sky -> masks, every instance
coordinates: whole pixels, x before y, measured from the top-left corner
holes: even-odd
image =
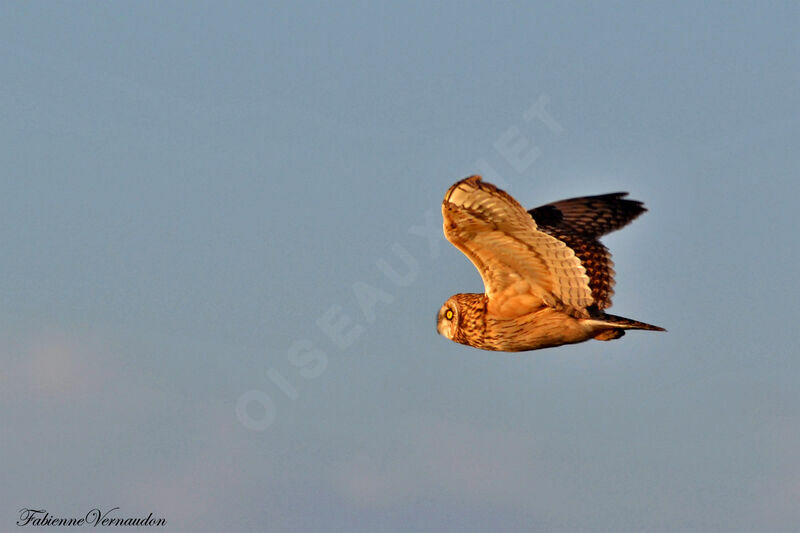
[[[800,522],[800,344],[797,340],[797,220],[800,87],[800,10],[795,3],[554,3],[542,5],[436,4],[201,2],[70,3],[6,2],[0,8],[0,239],[4,251],[0,277],[0,531],[16,529],[21,509],[44,509],[56,517],[83,517],[93,508],[119,517],[162,516],[168,525],[138,529],[177,532],[523,532],[789,532]],[[666,327],[667,333],[631,332],[622,339],[516,354],[488,353],[456,344],[436,334],[434,315],[450,294],[482,291],[477,270],[441,236],[440,202],[451,183],[476,172],[500,185],[528,208],[571,196],[627,191],[650,211],[604,241],[615,255],[617,282],[613,313]]]

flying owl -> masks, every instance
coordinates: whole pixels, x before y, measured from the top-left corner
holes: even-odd
[[[437,313],[437,331],[455,342],[486,350],[513,352],[552,347],[594,339],[607,341],[622,337],[627,329],[666,331],[660,327],[605,313],[611,304],[615,274],[610,252],[597,238],[626,225],[646,210],[641,202],[625,199],[626,193],[616,193],[563,200],[527,211],[508,194],[477,176],[471,176],[456,183],[447,191],[442,206],[444,236],[466,255],[479,271],[485,287],[485,294],[457,294],[449,298]]]

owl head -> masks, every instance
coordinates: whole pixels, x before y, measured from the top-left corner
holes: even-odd
[[[458,331],[460,318],[460,304],[456,295],[449,298],[442,306],[438,312],[437,319],[437,329],[438,333],[451,340],[455,340],[456,335]]]
[[[482,335],[485,324],[483,319],[485,314],[486,298],[484,294],[462,293],[450,297],[439,310],[437,317],[437,329],[438,333],[458,343],[471,345],[472,341]]]

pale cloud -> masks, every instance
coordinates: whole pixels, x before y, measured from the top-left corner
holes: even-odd
[[[336,464],[329,469],[328,474],[333,490],[350,502],[362,506],[382,508],[405,502],[411,495],[410,473],[402,468],[410,461],[409,457],[404,458],[400,464],[389,464],[364,451],[358,451],[355,456]]]
[[[231,405],[210,404],[203,396],[195,398],[156,386],[136,376],[125,376],[119,355],[102,335],[95,331],[47,327],[0,340],[0,350],[7,365],[9,387],[0,391],[20,413],[69,413],[69,422],[57,415],[52,422],[66,433],[67,440],[75,442],[74,431],[83,431],[88,445],[62,454],[72,463],[93,463],[86,457],[87,449],[100,453],[105,470],[118,473],[119,478],[88,487],[77,488],[67,499],[86,496],[95,505],[120,506],[119,516],[145,516],[151,511],[155,517],[166,517],[171,531],[224,530],[233,513],[235,521],[247,516],[241,502],[259,499],[252,487],[272,478],[270,461],[258,461],[256,465],[247,463],[259,455],[259,443],[238,424]],[[121,468],[108,458],[120,454],[128,464]],[[109,455],[96,441],[121,447]],[[121,432],[127,436],[106,436],[107,432]],[[273,505],[266,494],[264,506]]]
[[[181,457],[172,464],[145,464],[121,495],[121,500],[137,508],[160,513],[167,519],[173,531],[225,530],[232,522],[242,522],[251,517],[255,518],[275,505],[275,494],[263,484],[274,478],[272,464],[264,459],[251,464],[252,458],[260,456],[258,447],[261,441],[247,439],[231,409],[212,407],[199,403],[194,409],[203,409],[202,419],[207,422],[206,430],[201,433],[199,438],[190,442]],[[270,513],[270,524],[282,526],[277,530],[284,530],[280,513]],[[185,400],[161,398],[163,404],[185,404]],[[252,508],[253,501],[260,506],[256,509]],[[260,486],[260,491],[253,489]]]
[[[41,328],[34,333],[6,342],[4,347],[9,365],[8,375],[13,383],[13,388],[24,394],[32,394],[41,399],[64,401],[76,400],[104,389],[109,381],[116,373],[115,365],[116,355],[106,342],[95,332],[79,331],[68,331],[62,328]]]
[[[350,457],[332,466],[328,471],[328,478],[334,491],[348,501],[356,505],[383,508],[407,503],[417,498],[439,498],[500,505],[523,506],[543,494],[535,494],[535,484],[530,482],[538,473],[535,441],[513,432],[481,429],[464,424],[426,418],[409,423],[395,429],[397,438],[385,449],[360,450]]]
[[[776,472],[765,472],[765,482],[757,506],[761,516],[758,521],[768,525],[775,530],[794,530],[800,521],[800,416],[774,416],[762,429],[760,433],[771,436],[765,444]]]

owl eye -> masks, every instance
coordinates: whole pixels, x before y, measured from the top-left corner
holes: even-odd
[[[454,315],[453,311],[451,309],[447,309],[445,313],[445,316],[447,320],[452,320],[452,319]]]

